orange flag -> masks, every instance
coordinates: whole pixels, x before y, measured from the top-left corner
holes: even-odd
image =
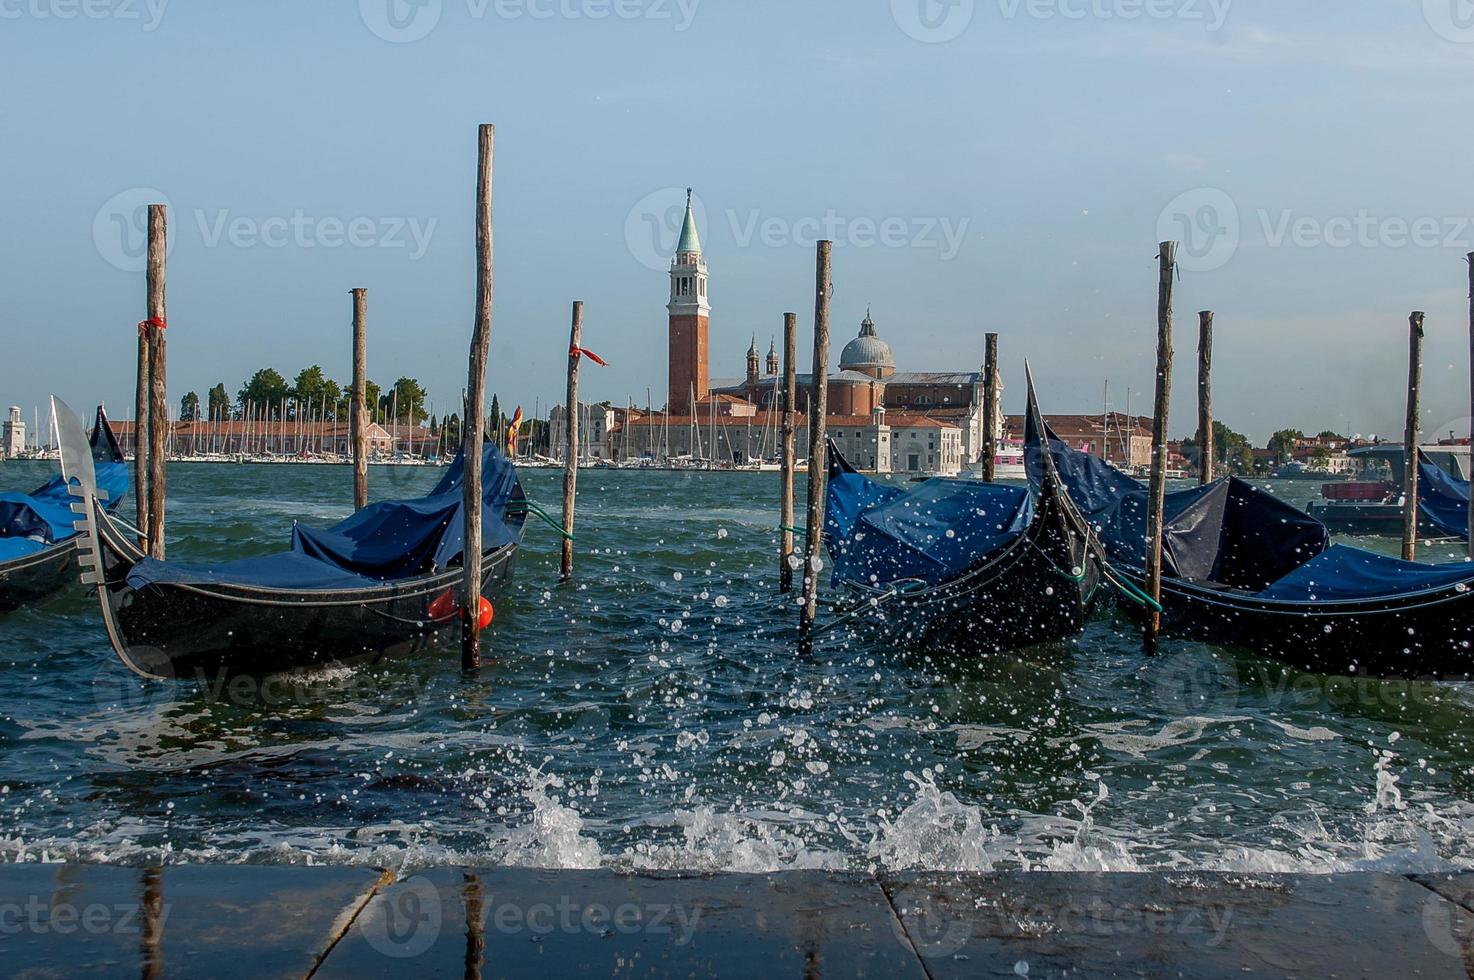
[[[507,455],[515,458],[519,430],[523,420],[523,411],[519,404],[510,422],[507,433]]]

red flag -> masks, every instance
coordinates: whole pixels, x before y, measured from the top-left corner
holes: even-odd
[[[520,427],[523,421],[523,412],[520,404],[516,410],[513,417],[510,421],[507,433],[507,454],[515,458],[518,435]]]
[[[570,346],[570,356],[576,359],[581,356],[586,356],[595,363],[601,366],[608,366],[608,362],[592,351],[588,349],[575,346]]]

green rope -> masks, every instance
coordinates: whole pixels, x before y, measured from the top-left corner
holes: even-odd
[[[1123,577],[1118,579],[1109,573],[1103,576],[1123,595],[1140,605],[1151,609],[1156,612],[1160,613],[1164,611],[1162,606],[1143,591]]]
[[[507,514],[530,513],[539,518],[564,539],[570,541],[574,541],[574,535],[568,531],[556,520],[538,505],[529,500],[524,500],[510,502],[507,507]]]
[[[788,532],[799,535],[807,535],[807,527],[791,526],[781,525],[777,526],[779,530]]]

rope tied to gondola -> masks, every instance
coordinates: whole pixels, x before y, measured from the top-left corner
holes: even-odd
[[[163,317],[152,317],[138,322],[138,331],[140,336],[144,336],[150,328],[156,329],[162,331],[167,330],[167,320]]]
[[[515,514],[531,514],[539,518],[564,539],[570,541],[574,541],[574,535],[565,528],[544,509],[530,500],[509,501],[506,512],[510,515]]]

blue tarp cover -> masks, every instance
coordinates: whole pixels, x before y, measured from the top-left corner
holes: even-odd
[[[1166,494],[1164,507],[1163,574],[1190,581],[1209,582],[1258,593],[1328,548],[1330,535],[1321,523],[1300,510],[1238,478],[1228,478],[1209,485]],[[1141,568],[1145,563],[1147,528],[1147,487],[1096,457],[1076,451],[1050,437],[1051,450],[1060,477],[1080,511],[1095,526],[1110,557],[1126,567]],[[1042,458],[1037,440],[1025,450],[1031,481],[1038,486]]]
[[[1470,484],[1448,473],[1436,466],[1424,462],[1419,464],[1418,494],[1420,510],[1424,518],[1450,536],[1467,538]]]
[[[259,558],[212,564],[188,564],[145,560],[133,568],[127,581],[135,589],[151,584],[227,584],[298,591],[358,589],[400,579],[442,571],[460,558],[464,540],[462,501],[463,462],[459,455],[430,495],[418,500],[382,502],[365,508],[330,529],[316,530],[298,525],[293,530],[291,550]],[[506,524],[506,507],[518,485],[515,467],[495,447],[486,446],[483,459],[483,548],[489,550],[515,541],[515,532]]]
[[[1033,514],[1032,496],[1026,488],[989,484],[974,480],[929,480],[910,490],[886,485],[850,471],[833,476],[828,483],[826,515],[826,542],[834,567],[833,580],[882,587],[901,580],[916,579],[935,585],[959,576],[987,555],[1012,542],[1029,527]]]
[[[0,561],[6,561],[39,551],[51,545],[68,540],[75,536],[74,521],[78,519],[70,509],[73,500],[61,475],[57,474],[45,484],[28,494],[9,492],[0,493]],[[91,442],[98,488],[107,494],[107,507],[114,511],[128,492],[130,485],[129,473],[103,414],[99,411]]]
[[[1296,601],[1321,601],[1370,598],[1411,593],[1446,587],[1464,581],[1474,581],[1474,563],[1422,564],[1337,544],[1261,592],[1260,597]]]

